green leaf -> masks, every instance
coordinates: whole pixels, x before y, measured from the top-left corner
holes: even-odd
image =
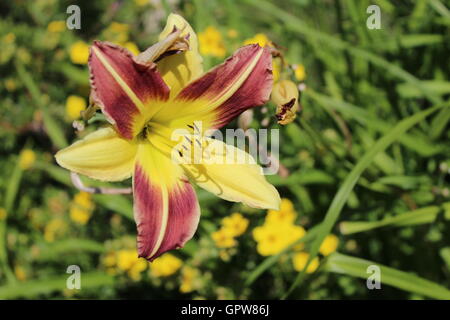
[[[378,228],[387,226],[398,227],[409,226],[421,224],[430,223],[434,221],[440,211],[440,208],[436,206],[431,206],[407,212],[393,217],[389,217],[385,218],[380,221],[366,222],[355,222],[345,221],[340,223],[340,229],[341,233],[345,235],[372,230]]]
[[[445,247],[440,250],[440,254],[442,258],[445,262],[447,266],[447,268],[450,272],[450,247]]]
[[[436,80],[423,80],[423,85],[428,88],[428,90],[432,92],[437,95],[444,95],[450,93],[450,82],[446,81]],[[397,86],[397,90],[402,97],[407,98],[420,98],[424,95],[419,91],[414,86],[409,83],[402,83]]]
[[[428,0],[429,5],[437,12],[443,16],[443,17],[450,18],[450,12],[442,2],[438,0]]]
[[[93,197],[94,201],[105,208],[118,213],[122,215],[130,220],[134,221],[133,214],[133,208],[132,203],[130,199],[123,195],[94,194]],[[59,182],[71,187],[75,188],[71,181],[70,174],[67,170],[51,164],[47,163],[39,162],[34,166],[47,172],[52,178]],[[114,184],[109,184],[92,180],[89,180],[89,182],[96,186],[100,185],[104,187],[114,188]]]
[[[392,130],[377,141],[374,145],[358,162],[346,178],[336,194],[329,208],[323,221],[320,226],[320,230],[317,236],[311,246],[310,255],[307,263],[303,271],[299,273],[294,282],[284,297],[288,296],[302,280],[309,264],[318,254],[320,246],[325,238],[331,231],[337,220],[353,189],[364,170],[371,164],[375,157],[379,152],[383,151],[388,147],[408,130],[434,112],[440,109],[442,106],[437,106],[418,113],[399,122]]]
[[[389,185],[401,188],[407,190],[415,189],[421,186],[427,186],[431,184],[429,177],[425,176],[416,176],[418,177],[410,176],[385,176],[387,177],[382,177],[374,183],[380,183],[385,185]]]
[[[67,63],[60,63],[62,64],[55,65],[53,69],[54,70],[63,73],[66,77],[66,78],[75,82],[78,84],[83,85],[89,85],[89,74],[86,68],[82,69],[79,68],[71,64]]]
[[[105,247],[103,244],[87,239],[73,238],[75,239],[67,239],[58,241],[50,244],[46,244],[42,247],[40,247],[39,256],[36,258],[39,260],[51,260],[60,256],[68,253],[73,254],[77,252],[83,252],[102,253],[105,251]]]
[[[313,169],[303,169],[305,170],[298,171],[293,173],[286,178],[281,177],[277,175],[268,176],[267,178],[270,183],[276,186],[295,185],[300,185],[323,184],[331,184],[335,183],[335,179],[325,171]]]
[[[45,279],[32,280],[27,282],[14,284],[0,287],[0,299],[32,298],[58,291],[66,290],[67,287],[66,282],[70,274],[67,275]],[[81,272],[81,289],[93,288],[101,286],[114,286],[115,278],[102,272],[97,272],[85,273]]]
[[[68,186],[72,186],[72,184],[70,176],[70,172],[67,170],[52,164],[46,162],[38,161],[37,161],[34,166],[38,169],[45,171],[50,177],[59,182]]]
[[[133,214],[133,208],[132,201],[123,195],[118,195],[98,194],[94,194],[93,197],[94,201],[104,207],[110,210],[118,213],[122,215],[132,221],[134,221]]]
[[[390,131],[392,126],[385,121],[377,119],[364,109],[351,104],[347,102],[329,97],[318,93],[309,88],[305,93],[306,95],[319,103],[323,107],[328,110],[331,106],[341,113],[345,117],[353,119],[357,121],[362,125],[385,134]],[[431,156],[437,153],[443,152],[447,150],[447,146],[432,143],[429,139],[420,136],[409,134],[405,134],[398,137],[398,141],[405,146],[423,156]]]
[[[436,44],[440,44],[444,39],[443,35],[435,34],[411,34],[409,35],[403,35],[399,37],[399,41],[402,47],[409,48],[420,46],[427,46]]]
[[[26,71],[24,67],[20,62],[16,61],[16,67],[19,77],[31,95],[33,101],[36,106],[42,111],[44,124],[47,132],[52,142],[55,146],[59,148],[63,148],[68,145],[67,141],[65,137],[64,132],[54,118],[53,118],[44,102],[43,102],[41,93],[39,88],[34,81],[31,75]]]
[[[19,188],[20,182],[22,178],[23,172],[19,165],[19,161],[17,161],[9,179],[6,189],[5,194],[4,204],[3,205],[7,213],[12,212],[14,206],[14,202],[16,198]],[[0,264],[6,276],[8,282],[13,283],[15,280],[15,278],[10,267],[8,263],[8,256],[6,240],[6,236],[7,220],[3,218],[0,222]]]
[[[427,97],[431,101],[436,104],[440,103],[443,101],[431,91],[418,79],[413,75],[395,64],[385,59],[379,54],[362,49],[353,44],[342,40],[337,36],[328,34],[317,30],[317,28],[308,26],[305,22],[300,19],[293,14],[282,9],[275,4],[264,0],[245,0],[245,2],[253,6],[257,9],[267,13],[275,17],[289,30],[305,36],[305,40],[312,42],[314,45],[317,41],[321,41],[330,47],[339,50],[344,50],[356,58],[363,59],[370,62],[374,65],[385,70],[388,73],[413,85]]]
[[[430,135],[431,139],[436,139],[440,137],[445,131],[445,129],[450,121],[450,108],[445,108],[447,109],[442,109],[434,118],[431,124],[430,131]]]
[[[378,264],[378,263],[372,261],[344,255],[339,253],[334,253],[328,257],[324,269],[329,272],[338,273],[360,278],[366,279],[372,274],[367,272],[367,268],[372,265],[377,265],[380,269],[381,281],[381,285],[385,284],[413,293],[437,299],[450,299],[450,290],[435,283],[417,276],[413,274]]]

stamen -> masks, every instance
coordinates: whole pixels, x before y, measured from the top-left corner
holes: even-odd
[[[199,130],[195,123],[195,121],[193,124],[196,132],[199,132]]]

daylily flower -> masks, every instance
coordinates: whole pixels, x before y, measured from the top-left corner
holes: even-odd
[[[193,235],[199,222],[200,210],[192,182],[226,200],[242,202],[252,207],[278,209],[280,200],[277,190],[264,179],[261,168],[253,161],[242,163],[229,163],[222,160],[228,153],[245,154],[245,152],[217,140],[212,140],[215,145],[221,147],[225,152],[211,153],[208,163],[190,164],[174,162],[171,157],[173,148],[179,143],[170,139],[173,131],[180,128],[193,131],[195,121],[202,121],[203,128],[220,128],[247,109],[264,104],[269,98],[272,85],[271,56],[268,50],[257,45],[249,45],[240,49],[222,64],[203,74],[202,59],[198,52],[197,36],[187,22],[180,16],[171,14],[160,36],[160,42],[138,56],[133,56],[127,49],[108,43],[95,41],[90,50],[89,65],[92,91],[91,96],[110,122],[109,126],[96,131],[55,154],[58,164],[71,171],[104,181],[118,181],[133,177],[134,215],[137,226],[138,255],[151,261],[166,251],[183,246]],[[173,45],[171,37],[183,37],[189,45],[185,51],[182,44]]]

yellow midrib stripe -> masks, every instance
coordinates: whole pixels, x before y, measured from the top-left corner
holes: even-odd
[[[122,89],[128,96],[132,101],[140,110],[144,110],[144,106],[143,102],[139,99],[133,91],[110,64],[107,59],[96,47],[92,47],[96,55],[99,59],[103,65],[117,82]]]
[[[168,221],[169,216],[168,199],[168,190],[166,185],[161,177],[160,173],[156,170],[152,170],[154,175],[159,175],[159,179],[155,179],[155,183],[159,185],[161,189],[162,203],[162,209],[163,209],[161,221],[161,225],[158,237],[154,247],[152,251],[149,256],[149,258],[155,255],[161,246],[163,240],[166,232]],[[156,157],[152,154],[151,150],[147,150],[150,151],[148,156],[152,158],[151,160],[153,165],[154,169],[156,169]]]
[[[161,185],[162,197],[163,203],[163,207],[162,222],[160,230],[157,241],[154,248],[151,253],[150,256],[151,257],[158,251],[161,245],[164,238],[167,227],[168,221],[168,193],[167,189],[165,185]]]
[[[210,104],[208,106],[208,110],[213,110],[219,106],[227,100],[240,88],[243,83],[248,77],[255,67],[264,51],[263,47],[262,49],[261,47],[260,51],[250,64],[241,75],[238,76],[238,81],[230,85],[225,89],[222,91],[226,93],[221,96],[220,96]]]

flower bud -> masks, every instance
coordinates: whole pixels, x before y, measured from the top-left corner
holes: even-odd
[[[295,119],[299,106],[298,100],[299,96],[299,92],[297,87],[295,83],[289,80],[283,80],[276,83],[273,87],[271,97],[272,101],[277,105],[276,114],[277,119],[279,124],[285,125],[291,123]]]

